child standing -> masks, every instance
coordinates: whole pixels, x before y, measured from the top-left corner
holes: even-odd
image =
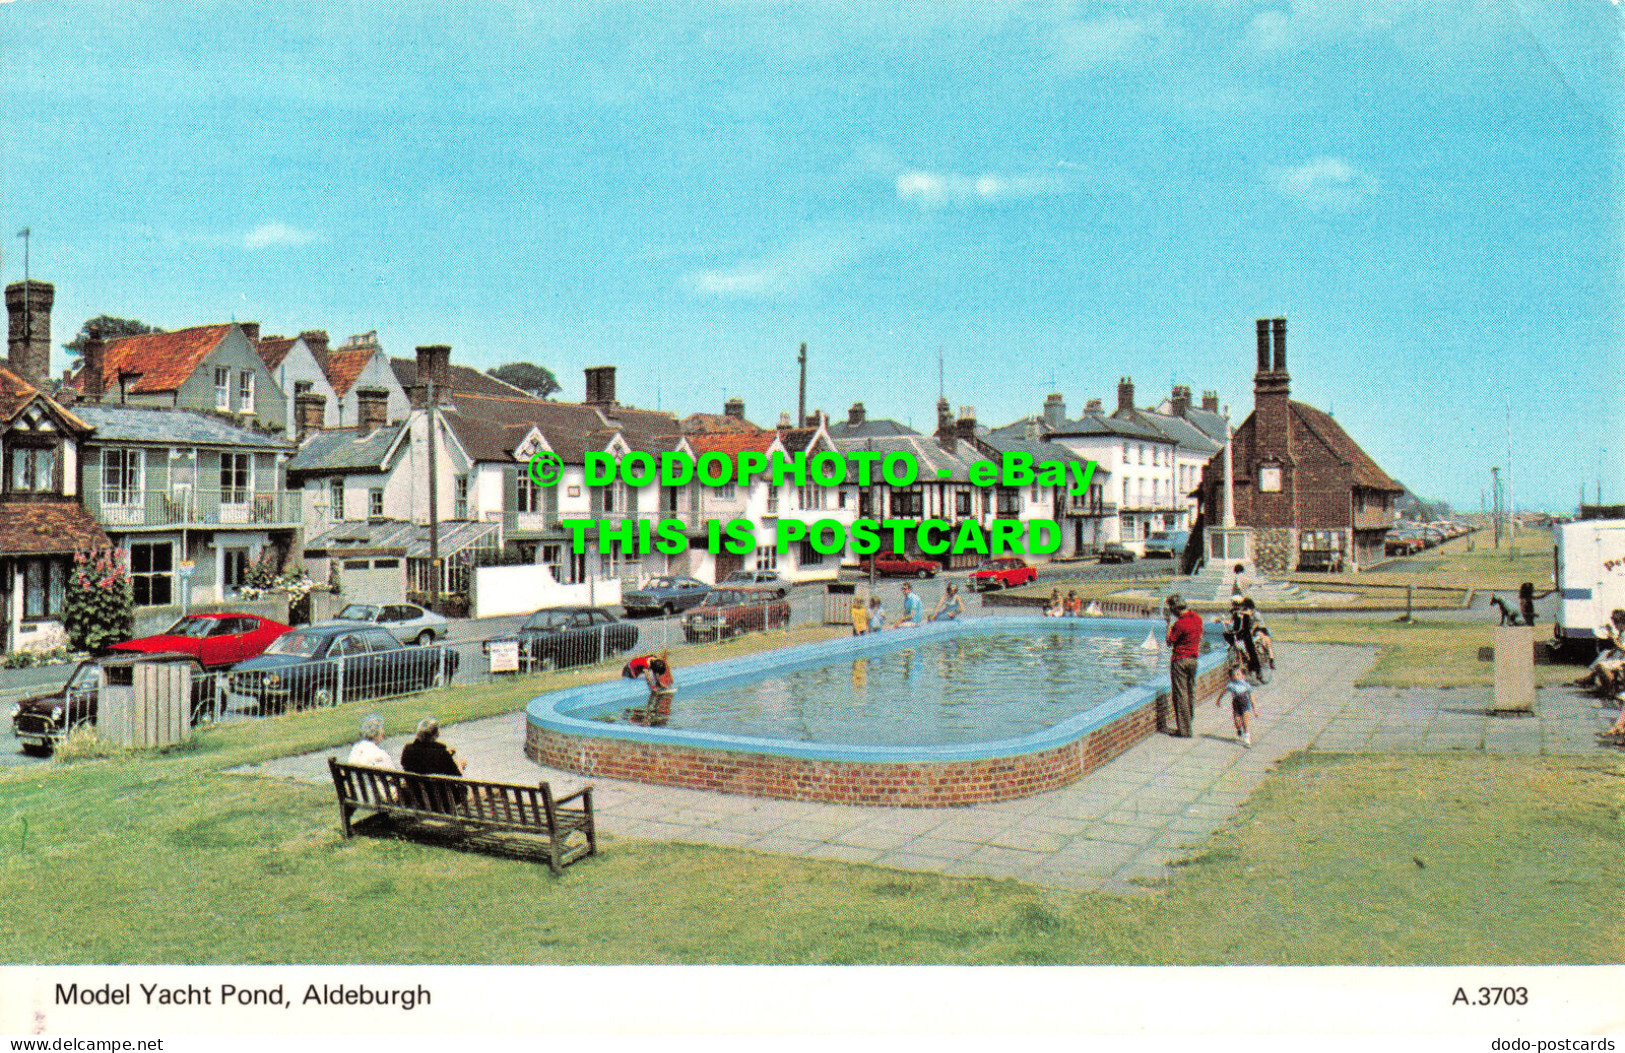
[[[1215,700],[1215,706],[1220,706],[1226,696],[1230,696],[1234,723],[1237,735],[1245,746],[1250,748],[1251,743],[1249,715],[1254,709],[1251,685],[1247,679],[1244,666],[1232,663],[1228,671],[1230,679]]]

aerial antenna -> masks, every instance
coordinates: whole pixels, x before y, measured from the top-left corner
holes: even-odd
[[[806,417],[806,380],[807,346],[804,341],[800,346],[800,352],[797,360],[800,368],[800,379],[798,403],[798,414],[797,427],[805,426]]]
[[[939,398],[945,398],[945,380],[943,350],[941,345],[939,345],[938,353],[939,361]]]

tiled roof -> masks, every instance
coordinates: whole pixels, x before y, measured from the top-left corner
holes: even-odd
[[[873,452],[883,454],[901,451],[912,453],[919,466],[920,483],[944,482],[969,483],[969,467],[973,463],[990,459],[975,445],[956,439],[952,441],[952,450],[945,449],[937,438],[914,434],[904,435],[849,437],[832,439],[836,449],[849,456],[857,452]],[[947,471],[948,475],[945,479],[938,475],[942,471]]]
[[[322,365],[325,374],[336,395],[341,398],[349,391],[372,356],[378,352],[376,347],[362,346],[362,347],[332,350],[325,355]]]
[[[1304,403],[1290,401],[1289,405],[1300,422],[1326,445],[1338,460],[1350,466],[1355,485],[1390,492],[1403,492],[1404,487],[1390,477],[1356,444],[1330,415]]]
[[[374,472],[386,469],[385,459],[406,424],[392,424],[363,432],[358,428],[320,430],[308,436],[285,466],[290,477],[301,473]]]
[[[780,436],[774,430],[736,433],[693,435],[688,437],[688,442],[697,455],[714,452],[734,457],[743,452],[750,451],[764,454]]]
[[[194,327],[173,332],[147,334],[118,340],[105,345],[103,365],[103,386],[105,391],[116,391],[120,373],[140,374],[129,390],[133,394],[176,391],[195,372],[202,359],[222,341],[232,328],[231,324]],[[76,389],[83,390],[82,371],[71,382]]]
[[[758,426],[748,420],[722,414],[694,413],[682,419],[681,428],[684,434],[703,434],[748,432],[763,430]]]
[[[0,365],[0,423],[10,422],[37,398],[44,399],[49,406],[70,427],[88,431],[90,426],[80,417],[55,400],[46,395],[34,386],[4,367]]]
[[[800,452],[809,452],[812,443],[818,433],[819,429],[815,427],[805,427],[801,428],[780,429],[778,435],[786,450],[792,454]]]
[[[582,464],[585,452],[603,450],[618,431],[632,449],[658,453],[673,449],[680,432],[676,418],[670,414],[616,406],[606,412],[585,404],[545,401],[523,394],[495,395],[454,390],[441,407],[469,453],[478,460],[506,460],[532,426],[541,432],[552,449],[565,463]],[[498,448],[490,444],[499,439],[506,444]]]
[[[448,368],[450,390],[457,395],[468,394],[481,394],[490,396],[533,398],[523,391],[496,378],[467,366],[450,364]],[[389,363],[403,389],[409,389],[417,383],[417,373],[416,360],[390,357]],[[335,391],[339,387],[335,381]]]
[[[297,342],[298,337],[268,336],[260,340],[256,346],[257,352],[267,368],[274,371],[283,361],[293,345]]]
[[[918,432],[894,420],[881,418],[882,419],[867,419],[859,424],[853,424],[848,420],[832,421],[827,424],[827,430],[832,439],[841,438],[864,438],[882,436],[917,435]]]
[[[1087,462],[1087,458],[1081,456],[1069,448],[1056,443],[1015,438],[1004,438],[990,434],[983,437],[983,441],[1000,452],[1022,452],[1031,455],[1036,462],[1047,461],[1070,461]]]
[[[1209,456],[1222,448],[1222,442],[1217,442],[1189,421],[1170,414],[1135,410],[1133,418],[1136,422],[1146,425],[1192,452]]]
[[[65,554],[77,551],[111,547],[111,541],[83,506],[73,500],[41,502],[0,502],[0,552],[15,555]]]
[[[1093,436],[1106,435],[1166,442],[1171,441],[1150,427],[1132,420],[1105,416],[1087,412],[1082,418],[1074,421],[1063,421],[1060,426],[1046,430],[1047,436]],[[1006,429],[999,429],[998,434],[1003,434]]]
[[[137,407],[79,402],[74,409],[96,431],[87,441],[94,443],[117,442],[149,443],[170,446],[212,446],[281,451],[291,451],[294,445],[276,436],[235,426],[209,414],[183,409]]]

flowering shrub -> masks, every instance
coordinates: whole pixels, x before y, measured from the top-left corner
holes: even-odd
[[[303,624],[309,620],[309,597],[312,592],[330,590],[337,592],[336,588],[314,581],[302,567],[295,565],[280,573],[276,573],[273,554],[268,553],[250,567],[245,576],[245,584],[238,589],[239,596],[246,600],[262,599],[272,595],[284,595],[288,597],[290,623]]]
[[[64,599],[64,625],[73,649],[94,651],[129,638],[133,621],[133,597],[125,553],[121,548],[77,552]]]

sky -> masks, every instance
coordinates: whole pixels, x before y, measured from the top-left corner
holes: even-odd
[[[1608,1],[1208,0],[1166,5],[1074,2],[480,2],[95,3],[0,0],[0,272],[21,280],[26,226],[32,276],[56,284],[53,336],[58,346],[104,312],[167,328],[252,319],[268,333],[376,331],[388,353],[409,357],[417,344],[450,343],[454,361],[485,368],[520,359],[549,367],[579,400],[585,366],[616,364],[621,402],[690,414],[739,396],[759,424],[796,409],[798,345],[808,344],[808,406],[842,418],[853,403],[929,432],[939,390],[992,426],[1038,411],[1055,390],[1075,416],[1090,397],[1114,405],[1119,377],[1132,377],[1139,405],[1155,404],[1177,383],[1218,392],[1237,423],[1251,410],[1255,318],[1286,316],[1293,397],[1329,411],[1388,472],[1420,494],[1477,511],[1494,465],[1509,466],[1518,507],[1571,512],[1580,493],[1625,502],[1625,373],[1621,201],[1621,8]]]

